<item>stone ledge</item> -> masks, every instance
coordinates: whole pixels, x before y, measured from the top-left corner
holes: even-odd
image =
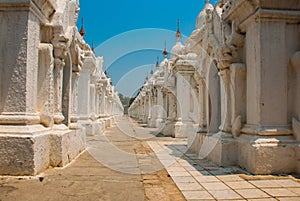
[[[83,127],[82,129],[74,130],[59,130],[53,131],[50,136],[49,134],[50,152],[50,165],[54,167],[62,167],[68,164],[69,163],[77,156],[83,151],[85,150],[85,143],[86,141],[85,130]]]
[[[291,173],[299,172],[299,166],[297,169],[297,161],[299,161],[299,154],[297,155],[300,151],[300,144],[290,138],[284,136],[280,137],[274,137],[274,139],[265,139],[265,137],[257,136],[242,135],[238,140],[239,165],[254,174],[262,174]]]
[[[264,136],[288,135],[292,135],[293,133],[293,132],[289,125],[253,125],[247,124],[242,128],[241,132],[245,134],[260,135]]]
[[[50,20],[50,19],[56,11],[56,6],[57,8],[56,2],[53,0],[0,0],[0,12],[25,11],[30,11],[39,18],[39,20],[45,23]]]

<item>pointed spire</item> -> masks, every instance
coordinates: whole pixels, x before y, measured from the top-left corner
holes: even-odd
[[[164,58],[167,58],[168,54],[166,46],[167,46],[166,41],[165,42],[165,47],[163,52]]]
[[[86,33],[85,34],[84,25],[84,19],[82,16],[82,23],[81,28],[79,33],[80,33],[82,37],[84,37]]]
[[[105,64],[104,69],[104,73],[107,77],[107,68]]]
[[[146,84],[147,83],[149,78],[148,77],[148,72],[147,75],[145,79],[144,84]]]
[[[94,40],[92,40],[92,49],[93,53],[95,53],[94,42]]]
[[[157,55],[156,68],[157,70],[159,67],[159,57]]]
[[[176,36],[178,42],[182,37],[182,35],[180,29],[180,19],[178,19],[177,29]]]
[[[210,0],[205,0],[205,3],[208,4],[210,3]]]
[[[151,78],[154,73],[153,66],[151,65],[150,76]]]

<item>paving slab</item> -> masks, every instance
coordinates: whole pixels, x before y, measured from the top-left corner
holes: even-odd
[[[265,198],[270,198],[271,196],[267,194],[263,191],[259,189],[255,188],[256,189],[238,189],[235,191],[243,197],[247,199]]]
[[[294,193],[288,189],[284,188],[262,188],[263,191],[274,197],[294,197],[299,196],[295,193]]]
[[[243,198],[234,191],[232,190],[209,190],[209,192],[212,196],[218,200],[230,200],[241,199]]]
[[[224,183],[232,189],[238,190],[239,189],[250,189],[257,188],[248,182],[246,181],[228,181],[230,182],[226,182]]]
[[[185,152],[187,149],[187,140],[179,139],[156,138],[148,141],[154,152],[162,154],[166,147],[174,150],[178,150],[182,152],[182,156],[179,158],[171,154],[170,154],[176,162],[170,165],[164,162],[162,162],[168,172],[187,200],[191,201],[202,200],[211,200],[209,199],[220,200],[288,200],[287,198],[294,200],[300,200],[300,194],[299,181],[295,178],[291,176],[281,176],[267,175],[263,176],[259,175],[252,175],[238,167],[220,167],[208,160],[199,158],[194,154],[189,152]],[[195,180],[199,183],[202,188],[201,190],[195,190],[194,185]]]
[[[206,191],[183,191],[182,190],[183,194],[187,200],[216,200]]]

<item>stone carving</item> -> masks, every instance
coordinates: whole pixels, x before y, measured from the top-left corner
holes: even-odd
[[[55,26],[53,29],[54,35],[53,33],[53,38],[51,42],[53,45],[54,49],[55,67],[60,68],[64,67],[65,65],[64,59],[67,57],[67,44],[69,39],[64,35],[63,27],[61,26]]]

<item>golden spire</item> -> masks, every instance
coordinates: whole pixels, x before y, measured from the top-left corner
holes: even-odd
[[[177,29],[176,36],[177,40],[179,40],[183,37],[182,36],[180,29],[180,19],[178,19]]]
[[[104,66],[104,73],[107,77],[107,68],[108,67]]]
[[[85,34],[84,25],[84,19],[82,16],[82,23],[81,28],[79,33],[80,33],[82,37],[84,37],[86,33]]]
[[[94,40],[92,40],[92,49],[93,53],[95,53],[94,42]]]
[[[148,77],[148,72],[147,75],[145,79],[144,84],[146,84],[147,83],[149,78]]]
[[[150,75],[152,76],[154,73],[153,68],[152,70],[152,66],[151,68]]]
[[[165,42],[165,47],[163,52],[164,58],[167,58],[168,54],[166,46],[168,46],[166,44],[166,40]]]

